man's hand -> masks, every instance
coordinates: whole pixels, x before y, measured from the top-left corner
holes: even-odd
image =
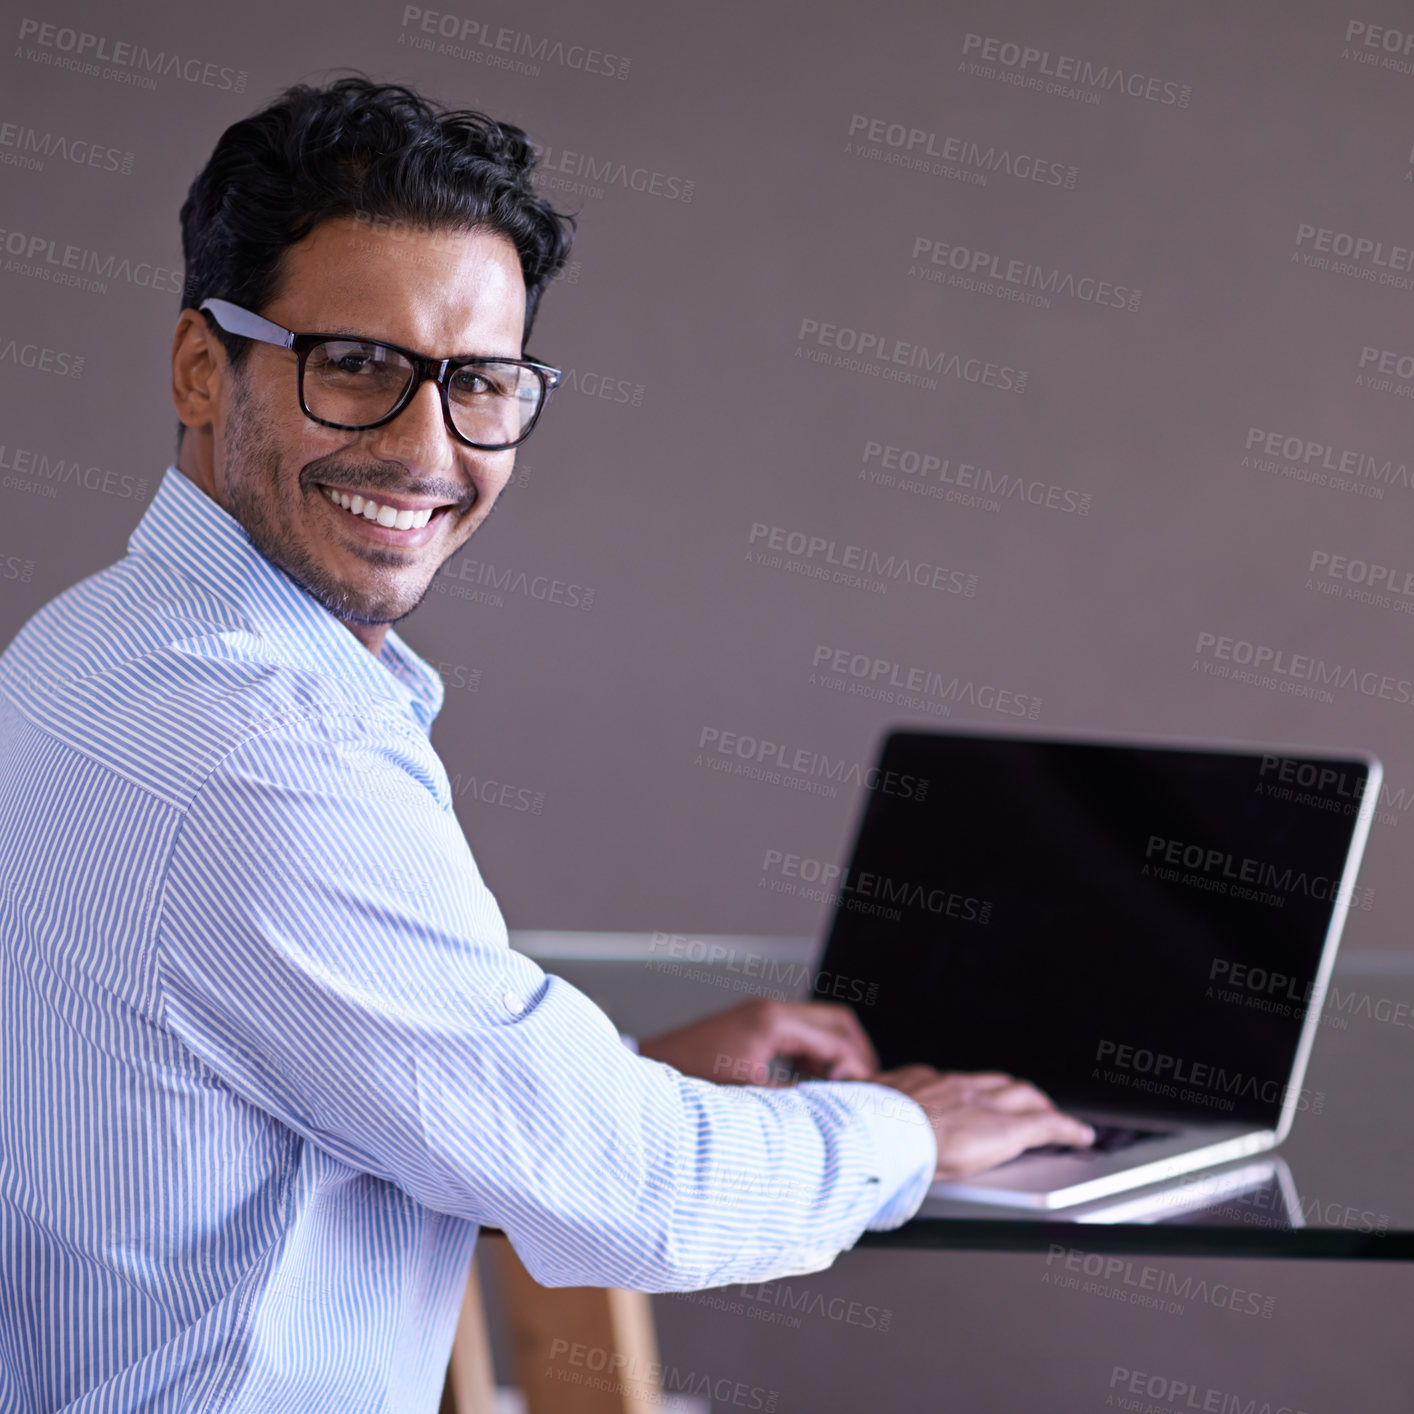
[[[850,1006],[827,1002],[790,1002],[756,999],[639,1043],[639,1054],[669,1064],[686,1075],[722,1083],[765,1084],[785,1083],[787,1068],[812,1078],[835,1080],[867,1080],[878,1070],[878,1056]]]
[[[889,1072],[878,1072],[878,1056],[850,1006],[823,1002],[783,1002],[760,999],[746,1002],[676,1030],[640,1042],[639,1054],[671,1065],[684,1074],[721,1083],[767,1085],[788,1083],[787,1070],[819,1079],[874,1082],[899,1090],[917,1102],[929,1116],[938,1145],[937,1179],[954,1179],[991,1168],[1038,1144],[1057,1143],[1088,1147],[1095,1137],[1088,1125],[1062,1114],[1040,1090],[1001,1072],[941,1073],[926,1065],[908,1065]]]
[[[935,1179],[954,1179],[985,1170],[1011,1159],[1030,1147],[1052,1143],[1088,1147],[1096,1137],[1089,1126],[1060,1112],[1042,1092],[1030,1084],[999,1072],[941,1073],[926,1065],[910,1065],[866,1078],[899,1090],[917,1102],[929,1116],[937,1140],[938,1160]]]

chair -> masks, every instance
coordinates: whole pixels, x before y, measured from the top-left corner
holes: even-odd
[[[495,1378],[477,1263],[484,1255],[494,1266],[512,1352],[515,1381],[525,1398],[528,1414],[660,1414],[662,1397],[655,1329],[649,1295],[615,1288],[580,1287],[544,1288],[529,1275],[502,1231],[483,1227],[471,1270],[452,1350],[440,1414],[495,1414]]]

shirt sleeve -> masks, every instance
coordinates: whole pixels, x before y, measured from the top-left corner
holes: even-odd
[[[445,773],[425,737],[388,722],[324,713],[271,727],[234,748],[198,788],[176,831],[159,906],[158,965],[166,1025],[237,1093],[340,1161],[396,1184],[425,1206],[505,1231],[530,1273],[544,1285],[611,1285],[646,1291],[688,1290],[822,1270],[868,1227],[897,1226],[921,1203],[935,1163],[932,1132],[920,1108],[901,1093],[872,1083],[808,1082],[790,1089],[718,1086],[630,1052],[605,1014],[577,989],[509,948],[504,923],[455,819]]]
[[[896,1229],[915,1215],[935,1178],[937,1163],[936,1137],[925,1112],[912,1098],[895,1089],[872,1083],[859,1083],[850,1087],[849,1101],[855,1104],[867,1129],[880,1180],[881,1204],[867,1225],[870,1230]]]

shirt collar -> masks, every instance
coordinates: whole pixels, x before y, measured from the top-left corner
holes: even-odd
[[[273,654],[293,667],[343,678],[377,694],[395,697],[427,731],[443,705],[444,687],[440,675],[389,627],[380,654],[374,657],[352,632],[255,547],[245,528],[174,465],[169,465],[153,499],[129,538],[128,552],[159,558],[237,606],[266,642]]]

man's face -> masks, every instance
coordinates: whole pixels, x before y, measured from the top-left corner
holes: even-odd
[[[367,642],[369,626],[391,624],[411,612],[425,595],[435,573],[486,518],[513,471],[515,451],[482,452],[456,441],[445,426],[438,389],[429,380],[391,423],[355,433],[321,426],[302,414],[297,395],[295,354],[256,342],[227,392],[224,417],[214,427],[212,475],[216,500],[246,528],[258,549]],[[436,357],[468,355],[520,358],[525,306],[525,286],[514,245],[498,233],[373,229],[349,216],[326,220],[284,254],[279,295],[258,313],[291,330],[356,334],[384,340]],[[401,510],[435,509],[426,526],[401,530],[379,524],[334,502],[330,490]]]

